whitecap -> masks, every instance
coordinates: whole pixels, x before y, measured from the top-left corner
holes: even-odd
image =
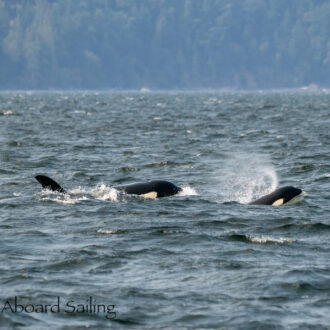
[[[115,234],[124,234],[128,232],[127,230],[119,229],[110,230],[106,229],[101,229],[101,228],[96,231],[96,232],[100,234],[110,235]]]
[[[3,114],[4,115],[12,115],[15,113],[13,111],[9,110],[8,111],[4,111]]]
[[[258,236],[260,237],[247,236],[247,238],[250,242],[255,243],[262,244],[271,243],[280,244],[287,243],[291,243],[295,241],[294,239],[286,238],[284,237],[276,238],[269,236]]]
[[[117,230],[111,230],[99,229],[98,228],[97,233],[103,234],[107,234],[108,235],[117,233]]]

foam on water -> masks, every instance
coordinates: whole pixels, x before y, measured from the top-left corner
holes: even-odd
[[[64,194],[55,192],[45,189],[40,193],[41,198],[40,199],[44,201],[51,201],[62,204],[76,204],[82,201],[88,200],[88,197],[86,196],[70,194]]]

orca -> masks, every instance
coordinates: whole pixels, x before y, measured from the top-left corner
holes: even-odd
[[[119,191],[126,193],[126,194],[141,195],[148,198],[158,198],[170,196],[175,195],[183,189],[168,181],[160,180],[155,180],[151,181],[113,187],[114,188]],[[43,189],[48,189],[52,191],[67,194],[66,190],[62,188],[59,184],[52,179],[46,176],[42,175],[38,175],[34,178],[41,184]]]
[[[183,190],[183,189],[168,181],[160,180],[153,180],[155,181],[142,182],[112,187],[115,189],[126,194],[139,195],[149,198],[158,198],[172,196]],[[304,198],[304,193],[301,189],[291,186],[287,186],[278,189],[271,193],[249,203],[249,205],[266,205],[279,206],[285,204],[292,204],[300,201]],[[67,194],[69,193],[52,179],[43,175],[38,175],[34,178],[41,184],[43,189],[48,189],[52,191]]]
[[[158,198],[170,196],[175,195],[183,189],[168,181],[160,180],[153,180],[155,181],[144,182],[125,185],[114,187],[117,190],[125,192],[127,194],[142,195],[145,197],[154,198]]]
[[[258,199],[249,203],[251,205],[266,205],[279,206],[285,204],[292,204],[298,202],[303,199],[304,195],[303,191],[301,189],[293,187],[294,186],[288,186],[277,189],[273,192]]]
[[[56,182],[50,178],[46,176],[42,175],[39,175],[35,176],[35,178],[42,186],[43,189],[48,189],[55,192],[58,192],[66,194],[67,192]]]

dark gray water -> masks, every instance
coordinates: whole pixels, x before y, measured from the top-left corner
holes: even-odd
[[[325,92],[313,93],[290,92],[238,93],[43,93],[11,92],[0,94],[0,142],[1,150],[0,187],[0,275],[0,325],[5,328],[57,329],[112,328],[171,329],[200,328],[279,329],[322,329],[330,326],[330,221],[329,217],[330,159],[330,94]],[[181,195],[156,200],[118,194],[111,186],[153,179],[169,180],[184,188]],[[250,201],[284,185],[293,185],[306,191],[305,199],[298,204],[278,207],[245,205]],[[71,193],[65,196],[43,190],[34,177],[37,173],[49,175]],[[27,310],[15,309],[15,298]],[[89,311],[90,298],[94,307]]]

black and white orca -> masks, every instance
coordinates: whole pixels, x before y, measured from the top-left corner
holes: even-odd
[[[304,195],[303,191],[301,189],[290,186],[286,186],[278,189],[271,193],[256,200],[249,203],[251,205],[266,205],[279,206],[285,204],[292,204],[298,202],[303,199]]]
[[[141,195],[148,198],[158,198],[170,196],[174,195],[180,192],[183,189],[168,181],[158,180],[154,180],[156,181],[151,181],[113,187],[114,188],[119,191],[126,193],[126,194]],[[66,190],[62,188],[59,184],[52,179],[46,176],[42,175],[38,175],[34,178],[42,185],[42,188],[51,190],[52,191],[67,194]]]
[[[183,189],[168,181],[157,180],[151,181],[113,187],[117,190],[126,193],[126,194],[139,195],[149,198],[158,198],[172,196],[183,190]],[[278,189],[271,193],[249,203],[251,205],[266,205],[279,206],[285,204],[292,204],[298,202],[303,199],[304,193],[301,189],[290,186],[286,186]],[[42,185],[42,188],[51,190],[52,191],[67,194],[67,191],[51,178],[43,175],[39,175],[34,178]]]

